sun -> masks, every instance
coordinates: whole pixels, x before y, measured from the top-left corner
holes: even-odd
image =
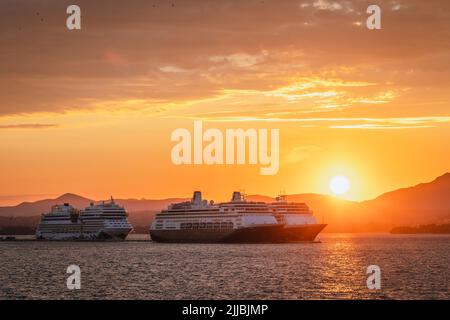
[[[329,187],[333,194],[338,195],[342,195],[346,193],[350,188],[350,183],[348,178],[344,176],[340,175],[336,176],[335,176],[330,180]]]

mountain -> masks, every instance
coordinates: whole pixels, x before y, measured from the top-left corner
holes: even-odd
[[[324,219],[328,226],[325,230],[329,232],[385,232],[399,226],[411,226],[431,224],[442,224],[450,222],[450,173],[447,173],[430,182],[422,183],[412,187],[404,188],[385,193],[374,199],[361,202],[348,201],[329,196],[308,194],[287,196],[289,201],[306,202],[314,211],[320,222]]]
[[[81,209],[89,206],[91,202],[100,202],[71,193],[67,193],[55,199],[47,199],[34,202],[24,202],[16,206],[0,207],[0,234],[32,234],[37,226],[41,214],[49,212],[51,207],[56,204],[69,203],[75,207]],[[125,207],[130,214],[129,217],[130,222],[134,227],[136,232],[144,233],[148,231],[148,227],[153,219],[156,212],[166,207],[171,203],[187,200],[183,198],[170,198],[159,200],[135,199],[115,199],[116,203]]]
[[[387,232],[394,227],[403,226],[412,226],[422,224],[441,224],[450,221],[450,173],[447,173],[430,182],[385,193],[374,199],[361,202],[348,201],[327,195],[315,194],[296,194],[287,196],[288,201],[307,203],[313,210],[318,221],[329,224],[325,231],[330,232]],[[94,201],[74,194],[67,193],[55,199],[49,199],[32,202],[25,202],[16,206],[0,207],[0,229],[4,224],[18,226],[30,220],[35,224],[39,215],[49,211],[50,207],[55,204],[68,202],[78,208],[84,208]],[[130,214],[130,221],[138,231],[145,232],[157,211],[174,202],[186,201],[186,198],[171,198],[158,200],[140,199],[114,199],[118,204],[123,205]],[[252,201],[261,201],[268,202],[275,201],[274,198],[262,195],[251,195],[247,198]]]
[[[368,210],[372,211],[371,214],[376,215],[381,219],[392,225],[404,224],[409,225],[440,223],[444,223],[450,219],[450,173],[446,173],[431,182],[419,184],[413,187],[405,188],[383,194],[375,199],[363,202],[362,205]]]
[[[399,226],[411,226],[431,224],[442,224],[450,222],[450,173],[447,173],[430,182],[385,193],[374,199],[361,202],[357,202],[340,199],[332,196],[316,194],[299,194],[287,196],[288,201],[307,203],[314,211],[317,219],[328,224],[325,231],[330,232],[385,232]],[[247,197],[254,201],[273,201],[276,199],[269,197],[256,195]]]
[[[115,199],[115,202],[125,207],[129,212],[146,211],[157,211],[167,207],[169,204],[179,202],[186,201],[190,198],[168,198],[166,199],[155,200],[143,199]]]
[[[21,217],[35,215],[40,215],[49,212],[51,206],[56,204],[69,203],[75,207],[81,209],[89,206],[91,202],[97,203],[101,201],[92,200],[72,193],[67,193],[57,198],[42,200],[34,202],[24,202],[16,206],[0,207],[0,216],[17,217]],[[184,201],[187,199],[181,198],[168,198],[170,199],[155,200],[139,199],[115,199],[116,203],[125,207],[129,212],[150,211],[156,211],[161,209],[174,202]]]
[[[49,211],[51,207],[56,204],[69,203],[78,208],[82,208],[87,206],[93,201],[91,200],[71,193],[67,193],[57,198],[41,200],[34,202],[24,202],[16,206],[0,207],[0,216],[20,217],[27,216],[36,215],[40,215]]]

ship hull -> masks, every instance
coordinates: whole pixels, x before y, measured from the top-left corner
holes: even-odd
[[[151,229],[150,232],[151,239],[156,242],[173,243],[278,243],[314,241],[316,237],[323,229],[326,225],[320,224],[315,225],[307,225],[288,227],[281,225],[259,226],[225,230],[209,229],[170,230],[157,230]]]
[[[104,228],[102,230],[97,237],[97,240],[112,240],[123,241],[132,230],[132,228]]]
[[[326,224],[306,224],[308,225],[285,226],[282,231],[280,235],[280,242],[311,242],[315,240],[317,236],[326,226]]]
[[[55,232],[50,232],[48,231],[44,232],[38,231],[36,235],[37,240],[63,241],[76,241],[80,240],[89,241],[123,241],[132,230],[132,228],[104,228],[97,232],[82,232],[80,229],[80,232],[65,233]]]
[[[150,235],[152,240],[157,242],[174,243],[265,243],[273,241],[282,228],[282,226],[276,225],[271,225],[269,226],[256,226],[237,229],[199,229],[177,230],[150,230]]]

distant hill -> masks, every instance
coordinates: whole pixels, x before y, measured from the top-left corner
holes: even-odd
[[[446,234],[450,234],[450,224],[444,224],[440,225],[433,224],[429,225],[422,225],[415,227],[397,227],[392,229],[391,232],[393,234]]]
[[[27,217],[0,217],[0,235],[25,235],[34,234],[40,219],[40,216],[29,216]]]
[[[189,198],[169,198],[165,199],[158,200],[138,199],[115,199],[116,203],[125,207],[129,212],[144,211],[157,211],[167,207],[171,203],[179,202],[189,200]]]
[[[92,200],[71,193],[67,193],[57,198],[41,200],[34,202],[24,202],[16,206],[0,207],[0,216],[24,217],[25,216],[40,215],[49,211],[51,207],[56,204],[69,203],[78,208],[83,208],[88,206],[92,201]]]
[[[16,206],[0,207],[0,216],[7,217],[18,217],[38,215],[49,212],[51,206],[56,204],[69,203],[77,208],[82,209],[90,205],[91,202],[97,203],[102,202],[83,197],[75,194],[67,193],[57,198],[53,199],[40,200],[35,202],[24,202]],[[117,204],[124,206],[129,212],[148,211],[156,211],[161,209],[174,202],[184,201],[187,199],[181,198],[171,198],[167,199],[158,200],[136,199],[114,199]]]
[[[413,226],[421,224],[441,224],[450,222],[450,173],[447,173],[430,182],[411,187],[388,192],[372,200],[361,202],[348,201],[327,195],[315,194],[296,194],[287,196],[288,201],[307,203],[314,212],[319,222],[323,221],[329,225],[324,231],[331,232],[387,232],[397,226]],[[9,217],[0,219],[0,229],[8,221],[17,226],[26,221],[30,221],[35,224],[41,214],[49,211],[50,207],[55,204],[68,202],[78,208],[84,208],[94,201],[71,193],[67,193],[55,199],[49,199],[32,202],[25,202],[16,206],[0,207],[0,217]],[[167,207],[170,203],[183,201],[187,198],[171,198],[158,200],[140,199],[114,199],[118,204],[123,205],[130,214],[130,221],[137,230],[147,230],[149,225],[157,211]],[[262,195],[251,195],[247,198],[252,201],[258,201],[273,202],[274,198]],[[22,221],[17,218],[29,218]]]
[[[57,198],[41,200],[34,202],[24,202],[16,206],[0,207],[0,234],[33,234],[42,213],[48,213],[52,205],[65,203],[69,203],[75,207],[81,209],[89,206],[91,202],[97,203],[102,201],[97,201],[74,194],[67,193]],[[129,215],[129,219],[136,232],[143,233],[148,232],[148,227],[153,219],[156,212],[166,207],[171,203],[183,201],[187,199],[179,198],[170,198],[159,200],[135,199],[115,199],[116,203],[125,207]]]
[[[423,224],[444,223],[450,221],[450,173],[446,173],[433,181],[426,183],[422,183],[412,187],[400,189],[383,194],[375,199],[363,202],[362,204],[365,209],[369,211],[371,215],[375,216],[386,223],[392,225],[414,225]]]
[[[386,232],[397,226],[411,226],[431,224],[442,224],[450,222],[450,173],[446,173],[432,181],[414,186],[385,193],[375,199],[359,202],[347,201],[330,196],[313,194],[305,194],[288,196],[288,200],[294,201],[305,202],[315,211],[317,219],[321,220],[323,216],[328,226],[326,231],[331,232]]]

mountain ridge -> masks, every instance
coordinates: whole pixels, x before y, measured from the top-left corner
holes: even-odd
[[[445,173],[431,181],[387,192],[373,199],[359,202],[343,199],[328,195],[309,193],[287,195],[287,200],[294,202],[305,202],[312,208],[318,221],[328,223],[327,231],[340,232],[385,232],[396,226],[408,226],[435,223],[444,223],[450,220],[450,173]],[[34,202],[23,202],[15,206],[0,207],[0,217],[6,217],[23,218],[35,216],[48,212],[53,204],[68,202],[79,208],[84,208],[92,202],[100,202],[72,193],[65,193],[56,198],[39,200]],[[130,219],[136,223],[148,225],[153,218],[155,213],[174,202],[185,201],[189,198],[176,197],[163,199],[141,199],[131,198],[115,200],[119,205],[123,205],[130,214]],[[263,195],[251,195],[246,198],[252,201],[275,201],[274,197]]]

